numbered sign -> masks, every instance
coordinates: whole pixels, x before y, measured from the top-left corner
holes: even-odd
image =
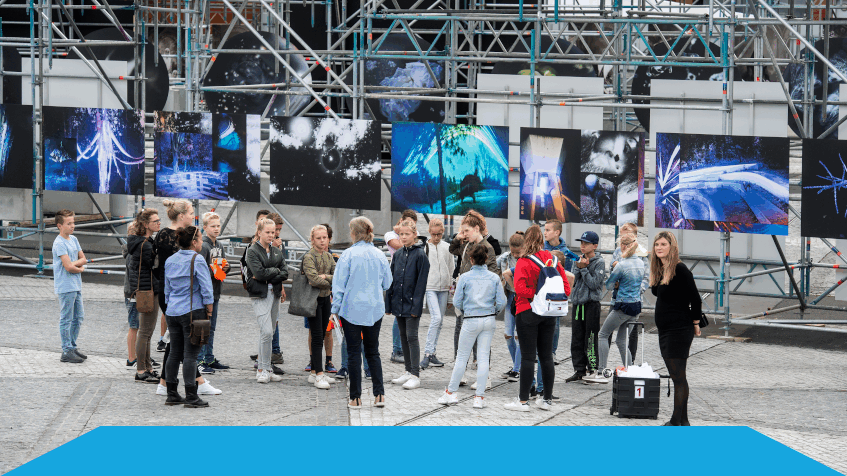
[[[639,385],[634,387],[634,398],[637,399],[644,399],[644,387],[643,385]]]

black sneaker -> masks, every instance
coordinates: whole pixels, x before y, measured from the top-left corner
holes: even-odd
[[[230,369],[230,367],[223,364],[216,360],[211,364],[210,363],[209,367],[215,370],[226,370]]]
[[[390,361],[394,363],[398,363],[402,364],[406,362],[404,362],[403,354],[399,353],[396,353],[392,352],[392,354],[390,358]]]
[[[135,382],[147,383],[151,383],[151,384],[159,382],[159,378],[154,376],[147,372],[140,374],[136,372],[135,377]]]
[[[72,350],[65,352],[61,355],[60,361],[68,363],[82,363],[85,361]]]
[[[157,348],[157,352],[164,352],[166,347],[166,343],[162,340],[161,339],[158,343]]]
[[[198,371],[202,374],[214,374],[215,370],[210,366],[209,366],[204,363],[199,365],[198,366]]]
[[[285,374],[284,370],[283,370],[275,365],[272,364],[272,369],[274,374],[279,375],[283,375]]]
[[[539,394],[538,390],[537,392],[535,386],[532,386],[529,393],[530,393],[530,399],[536,398]]]
[[[515,382],[519,381],[519,372],[513,371],[515,370],[510,370],[504,374],[506,379],[511,382]]]
[[[250,359],[254,361],[257,361],[258,355],[259,354],[252,354],[254,355],[250,355]]]
[[[568,377],[565,381],[567,383],[576,381],[580,381],[586,375],[586,371],[576,371],[572,376]]]
[[[157,362],[153,359],[151,357],[151,365],[154,367],[160,367],[161,365],[161,364]]]
[[[128,367],[132,367],[136,365],[137,361],[137,359],[132,361],[129,361],[127,358],[126,362],[126,366]]]
[[[429,361],[429,365],[433,367],[442,367],[445,365],[443,361],[438,360],[436,354],[431,354],[430,357]]]
[[[420,368],[423,370],[427,369],[430,364],[430,356],[429,354],[425,354],[423,359],[421,360],[420,364]]]
[[[272,354],[272,358],[271,360],[272,364],[280,364],[280,365],[284,364],[284,359],[282,353],[278,353],[280,354]]]
[[[87,355],[83,354],[77,349],[75,348],[73,351],[76,355],[84,360],[88,359]]]

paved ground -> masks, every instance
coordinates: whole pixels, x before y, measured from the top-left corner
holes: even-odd
[[[210,399],[211,409],[194,411],[163,405],[163,397],[154,396],[155,386],[132,382],[132,369],[126,368],[126,315],[120,287],[102,284],[84,284],[86,316],[79,341],[81,350],[91,356],[84,365],[59,364],[58,313],[51,280],[0,276],[0,311],[5,319],[0,339],[0,383],[6,403],[0,411],[0,473],[4,473],[100,425],[194,425],[197,412],[202,412],[204,424],[234,425],[656,425],[668,420],[673,406],[664,383],[659,421],[621,419],[609,415],[610,385],[563,384],[572,369],[566,359],[557,367],[555,394],[562,398],[552,412],[508,413],[501,406],[517,395],[517,385],[496,378],[507,368],[508,353],[502,339],[495,337],[493,352],[494,387],[487,392],[488,409],[471,409],[471,390],[460,389],[461,404],[447,408],[434,403],[449,379],[452,366],[422,372],[423,387],[410,392],[387,384],[387,406],[383,409],[373,408],[368,387],[363,410],[348,412],[345,384],[338,384],[328,391],[319,391],[306,383],[302,368],[309,359],[302,319],[282,313],[281,332],[287,374],[285,382],[257,385],[248,355],[254,352],[258,332],[246,297],[224,296],[216,341],[216,356],[234,369],[211,376],[210,381],[225,392]],[[710,339],[695,339],[689,364],[691,390],[690,415],[694,425],[743,425],[751,427],[847,475],[847,398],[844,371],[845,352],[760,344],[727,343]],[[401,374],[402,365],[388,363],[391,317],[383,327],[381,343],[386,378]],[[439,355],[446,361],[452,360],[452,318],[448,318],[442,333]],[[648,334],[643,345],[646,361],[661,369],[656,334]],[[559,347],[560,358],[569,354],[570,329],[563,325]],[[619,357],[613,348],[610,365],[617,365]],[[730,442],[714,441],[714,452]],[[337,342],[333,353],[341,353]],[[498,322],[498,337],[503,323]]]

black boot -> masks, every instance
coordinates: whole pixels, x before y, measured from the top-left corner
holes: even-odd
[[[197,394],[198,386],[195,381],[193,385],[185,385],[186,398],[185,399],[184,406],[187,408],[200,408],[209,406],[208,402],[205,401],[199,398]]]
[[[175,405],[184,404],[185,400],[178,392],[178,386],[179,382],[177,381],[176,383],[166,382],[167,390],[167,398],[165,404],[170,406]]]

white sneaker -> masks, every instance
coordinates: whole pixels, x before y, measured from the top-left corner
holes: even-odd
[[[487,379],[486,386],[486,390],[488,390],[492,387],[490,375]],[[474,382],[471,386],[472,391],[477,389],[477,382]]]
[[[274,373],[271,371],[272,372],[267,372],[269,376],[270,381],[273,382],[279,382],[283,380],[283,377]]]
[[[392,380],[392,383],[395,384],[401,385],[406,383],[412,376],[413,375],[409,372],[404,373],[404,374],[397,378]]]
[[[330,384],[332,384],[336,383],[336,379],[326,373],[324,373],[323,376],[326,382]]]
[[[159,383],[158,385],[157,383],[157,388],[156,395],[165,396],[167,396],[167,387]]]
[[[308,379],[307,378],[308,383],[314,384],[316,381],[316,374],[313,372],[309,374]]]
[[[486,407],[486,405],[484,401],[484,398],[480,396],[475,396],[474,399],[473,408],[477,409],[481,409]]]
[[[321,375],[316,377],[314,384],[315,387],[319,389],[330,389],[330,384],[327,380],[327,378],[325,375]]]
[[[456,392],[451,394],[445,389],[444,393],[438,398],[437,403],[444,405],[454,405],[458,403],[458,396]]]
[[[466,386],[468,383],[468,378],[466,373],[464,373],[460,381],[460,386]]]
[[[504,408],[508,410],[523,412],[530,412],[530,407],[528,403],[521,403],[518,398],[514,398],[513,401],[508,403],[504,405]]]
[[[595,371],[583,378],[583,380],[588,382],[600,384],[608,384],[609,380],[608,378],[604,376],[604,371]],[[611,370],[608,371],[611,373]]]
[[[542,410],[549,411],[552,409],[552,400],[548,400],[536,399],[535,403],[538,408]]]
[[[419,387],[420,387],[420,378],[416,376],[413,376],[407,380],[403,385],[403,388],[408,390],[415,389]]]
[[[260,383],[269,383],[270,381],[270,373],[263,370],[261,370],[257,372],[257,382]]]
[[[198,386],[197,395],[218,395],[222,394],[222,390],[216,388],[211,385],[207,378],[204,383]]]

